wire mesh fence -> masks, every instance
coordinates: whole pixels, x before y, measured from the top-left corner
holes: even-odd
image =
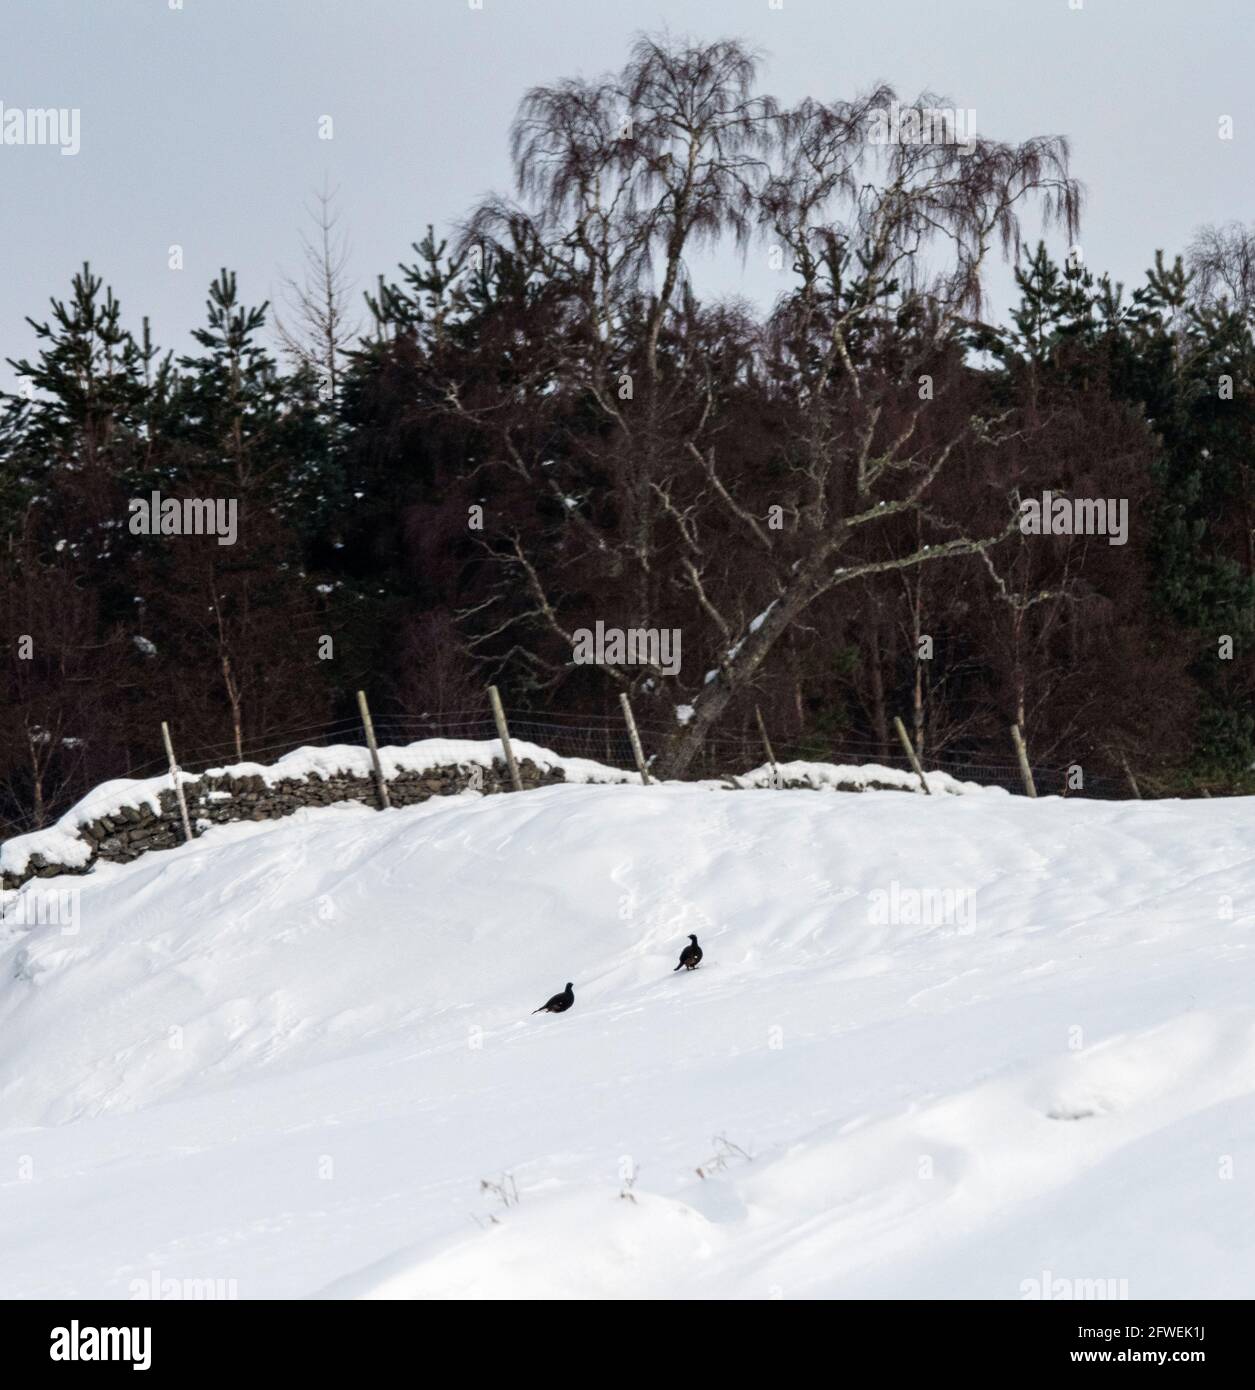
[[[330,721],[250,731],[241,738],[199,742],[175,728],[175,751],[181,768],[192,773],[241,762],[271,763],[303,746],[366,745],[361,719],[354,715]],[[511,740],[535,745],[559,756],[586,759],[631,772],[635,764],[628,731],[621,714],[565,714],[506,708]],[[384,711],[373,716],[379,746],[406,745],[425,739],[492,741],[498,736],[486,699],[483,707],[416,713]],[[776,763],[805,762],[858,766],[876,764],[910,773],[910,764],[899,744],[888,746],[871,737],[854,734],[793,738],[771,734]],[[767,764],[766,752],[757,729],[722,727],[710,732],[686,774],[690,780],[717,779],[740,775]],[[1025,791],[1017,763],[949,750],[923,757],[926,770],[944,772],[960,781],[1001,788],[1021,796]],[[1120,777],[1085,772],[1079,788],[1069,767],[1034,763],[1032,771],[1038,794],[1122,800],[1129,796],[1128,784]],[[28,805],[22,805],[15,788],[0,799],[0,839],[40,828]],[[158,730],[154,730],[152,758],[132,761],[124,775],[136,779],[158,776],[169,770]],[[646,758],[654,756],[674,730],[662,723],[637,720]],[[92,788],[68,788],[43,818],[45,825]]]

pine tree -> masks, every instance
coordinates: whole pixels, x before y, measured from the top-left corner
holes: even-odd
[[[52,493],[81,500],[94,493],[97,510],[111,483],[126,489],[136,483],[148,459],[153,417],[170,392],[170,358],[159,359],[146,328],[140,342],[122,325],[120,302],[86,264],[74,278],[69,300],[52,299],[49,320],[28,319],[40,345],[36,359],[8,360],[23,385],[17,392],[0,393],[0,514],[9,533],[23,526],[26,507],[38,496],[48,505]],[[79,527],[101,521],[100,515],[83,515],[71,504]]]
[[[210,286],[206,324],[192,333],[203,352],[180,357],[179,433],[200,486],[226,486],[243,504],[268,506],[287,524],[307,536],[318,530],[344,498],[340,470],[331,448],[330,432],[315,372],[303,366],[290,376],[283,374],[263,339],[268,303],[250,307],[240,302],[236,274],[224,268]]]

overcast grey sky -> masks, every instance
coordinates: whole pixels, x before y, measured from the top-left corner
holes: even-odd
[[[533,83],[619,66],[633,32],[661,28],[702,37],[738,34],[766,52],[763,87],[784,99],[847,96],[881,78],[911,97],[928,88],[975,112],[979,133],[1005,139],[1063,132],[1073,141],[1074,168],[1089,194],[1081,242],[1088,264],[1136,281],[1158,245],[1177,252],[1202,222],[1255,219],[1255,5],[1249,0],[782,0],[627,0],[620,4],[573,0],[429,0],[180,0],[81,0],[3,0],[0,97],[6,108],[73,107],[81,111],[81,149],[72,158],[51,147],[0,145],[0,357],[28,354],[34,343],[24,315],[40,316],[85,258],[113,285],[133,326],[148,312],[158,341],[181,350],[203,315],[206,286],[221,264],[237,269],[245,299],[275,298],[284,271],[298,268],[302,206],[326,178],[337,187],[360,286],[393,267],[429,222],[446,228],[480,192],[508,186],[506,130],[520,94]],[[761,256],[699,268],[703,288],[770,300],[780,283]],[[185,249],[181,272],[166,265],[172,243]],[[318,139],[323,115],[334,119],[334,140]],[[1233,117],[1233,139],[1218,138],[1222,116]]]

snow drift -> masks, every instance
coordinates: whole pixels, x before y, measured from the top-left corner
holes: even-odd
[[[240,1297],[1032,1297],[1062,1284],[1132,1296],[1250,1296],[1255,1290],[1255,1016],[1251,1011],[1255,881],[1248,800],[1116,803],[965,796],[714,794],[705,786],[560,785],[518,795],[448,797],[385,813],[349,806],[215,828],[191,845],[11,893],[0,952],[0,1296],[127,1296],[140,1288],[232,1282]],[[77,893],[75,923],[33,925],[26,898],[63,889]],[[529,1016],[568,979],[576,984],[569,1014]],[[671,973],[689,931],[707,953],[698,972]]]

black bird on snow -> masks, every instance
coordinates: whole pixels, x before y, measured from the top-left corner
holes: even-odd
[[[568,982],[563,993],[557,994],[550,998],[545,1005],[532,1012],[541,1012],[560,1013],[567,1010],[573,1005],[574,999],[573,987],[572,983]]]
[[[697,936],[691,933],[689,937],[690,944],[683,949],[680,955],[679,964],[675,967],[675,971],[685,968],[692,970],[696,968],[703,958],[703,951],[697,943]]]

